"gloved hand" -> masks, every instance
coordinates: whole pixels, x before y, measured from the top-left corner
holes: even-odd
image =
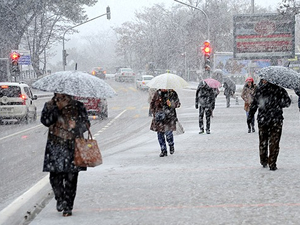
[[[195,104],[195,108],[198,109],[198,104]]]

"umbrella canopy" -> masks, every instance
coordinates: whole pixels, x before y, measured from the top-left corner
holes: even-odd
[[[60,71],[44,77],[38,80],[32,84],[32,87],[44,91],[66,94],[74,96],[82,97],[105,98],[109,97],[113,97],[116,93],[112,87],[103,80],[87,73],[79,71]]]
[[[263,68],[257,72],[259,77],[268,81],[269,82],[282,87],[296,90],[300,89],[300,74],[293,70],[286,67],[280,66],[269,66],[264,68]]]
[[[219,81],[212,78],[206,78],[208,79],[204,79],[204,80],[207,84],[209,87],[213,88],[217,88],[221,87],[221,83]]]
[[[231,89],[234,93],[236,90],[236,85],[234,81],[228,77],[226,77],[222,80],[224,81],[222,82],[227,84],[229,89]]]
[[[150,81],[148,82],[147,86],[151,88],[160,89],[180,89],[188,86],[188,84],[184,79],[177,75],[169,73],[165,73],[155,77]]]

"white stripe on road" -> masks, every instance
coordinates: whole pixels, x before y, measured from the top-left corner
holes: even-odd
[[[38,128],[42,126],[42,124],[35,126],[21,131],[8,135],[4,137],[0,138],[0,141],[13,136],[20,134],[24,132]]]
[[[124,110],[113,119],[105,126],[94,135],[95,136],[101,135],[99,134],[101,133],[109,127],[110,127],[110,125],[124,113],[128,110],[126,109]]]

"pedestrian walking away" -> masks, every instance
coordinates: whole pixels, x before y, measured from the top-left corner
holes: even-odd
[[[228,81],[224,81],[223,88],[224,86],[224,94],[226,98],[226,107],[229,108],[230,106],[230,97],[233,97],[235,93],[235,91],[228,83]]]
[[[176,124],[178,120],[176,112],[176,108],[179,108],[181,104],[179,100],[178,96],[175,90],[171,89],[158,89],[155,93],[150,103],[150,107],[153,117],[150,128],[150,130],[157,132],[157,136],[158,140],[161,150],[160,157],[168,156],[167,151],[166,140],[170,150],[169,149],[171,155],[175,152],[173,131],[176,131]]]
[[[253,101],[253,98],[256,87],[256,84],[254,84],[254,80],[252,77],[248,77],[245,81],[245,84],[242,91],[241,97],[244,101],[244,109],[246,113],[246,118],[248,118],[249,110],[250,110],[250,106]],[[248,133],[255,132],[255,126],[254,128],[255,122],[254,122],[255,120],[253,115],[251,122],[249,124],[247,120],[248,132]]]
[[[54,97],[49,101],[45,103],[41,116],[41,122],[47,127],[49,127],[44,159],[43,172],[50,172],[50,181],[54,194],[55,198],[57,201],[56,208],[58,212],[63,212],[63,216],[71,216],[73,208],[74,201],[76,194],[78,175],[79,171],[84,171],[87,167],[76,167],[73,162],[74,160],[75,138],[79,137],[83,137],[83,134],[90,125],[86,109],[82,103],[73,99],[72,96],[64,94],[59,94],[55,93]]]
[[[212,113],[213,110],[215,105],[215,101],[216,95],[213,89],[214,88],[209,87],[205,81],[201,81],[198,86],[196,92],[195,104],[195,108],[198,109],[199,107],[199,126],[200,130],[199,134],[205,133],[204,132],[204,115],[205,113],[206,121],[206,133],[210,135],[210,125]]]
[[[257,109],[258,109],[257,121],[258,125],[259,133],[259,148],[260,162],[263,167],[267,167],[268,163],[270,170],[277,171],[277,159],[279,152],[280,147],[279,146],[280,141],[282,132],[282,127],[284,118],[282,109],[290,106],[291,100],[286,90],[283,88],[273,84],[262,78],[255,91],[253,101],[250,106],[249,114],[247,120],[250,124],[252,120]],[[268,147],[269,149],[269,155],[268,152]]]

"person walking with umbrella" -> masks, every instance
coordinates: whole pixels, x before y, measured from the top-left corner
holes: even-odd
[[[205,81],[201,81],[198,86],[196,93],[195,104],[195,108],[198,109],[199,107],[199,126],[200,130],[199,134],[205,133],[204,132],[204,115],[205,113],[206,121],[206,133],[210,135],[210,118],[212,115],[212,110],[214,109],[215,103],[215,98],[216,96],[214,91]]]
[[[254,93],[256,88],[256,84],[254,84],[254,80],[252,77],[248,77],[245,81],[245,84],[242,91],[241,97],[244,101],[244,109],[246,112],[246,116],[248,119],[249,109],[250,111],[250,106],[253,100]],[[253,116],[251,123],[249,123],[247,122],[248,129],[248,133],[251,133],[251,129],[253,133],[254,131],[255,133],[254,122],[254,118]]]
[[[50,172],[50,181],[54,194],[55,198],[57,201],[56,208],[59,212],[63,211],[63,216],[71,216],[76,193],[78,176],[79,171],[84,171],[87,167],[78,167],[74,165],[75,138],[79,137],[83,137],[83,133],[90,127],[90,122],[88,118],[87,111],[82,103],[73,99],[70,95],[56,93],[52,99],[45,104],[41,114],[41,123],[47,127],[49,127],[48,135],[45,152],[43,168],[43,172]]]
[[[265,168],[269,163],[269,168],[273,171],[277,170],[277,159],[279,152],[280,147],[279,146],[282,132],[283,118],[283,108],[290,106],[291,100],[286,90],[283,88],[269,82],[263,77],[260,81],[254,94],[253,100],[251,104],[247,120],[248,123],[251,123],[255,113],[258,109],[257,119],[259,131],[259,149],[260,161],[261,165]],[[268,146],[269,148],[269,155],[268,152]]]
[[[170,154],[173,154],[175,152],[174,143],[173,131],[176,131],[176,124],[178,120],[176,112],[176,108],[179,108],[181,104],[177,94],[175,90],[171,89],[158,89],[155,93],[150,103],[150,107],[153,117],[150,128],[150,130],[157,132],[158,141],[161,149],[160,157],[168,156],[167,152],[166,139],[170,149]]]

